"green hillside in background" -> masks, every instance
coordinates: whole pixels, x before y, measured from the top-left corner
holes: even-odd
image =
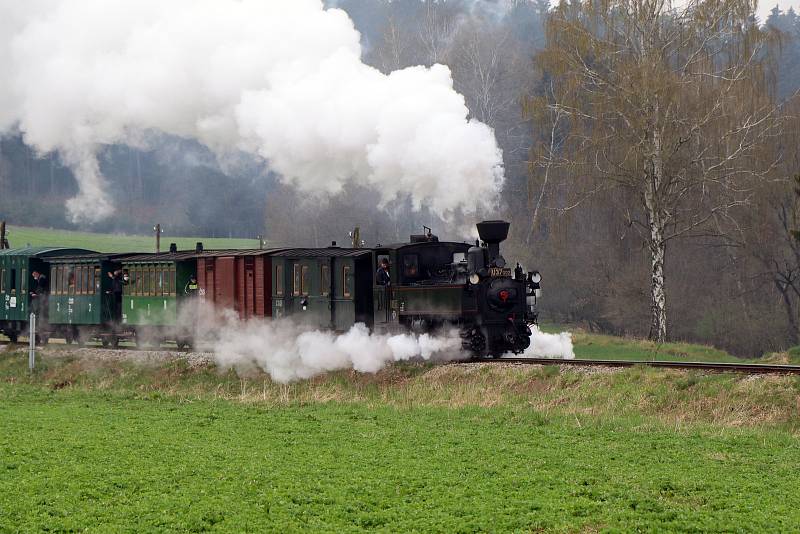
[[[58,246],[84,248],[101,252],[155,252],[155,236],[93,233],[32,227],[10,226],[8,230],[8,238],[12,248],[28,246]],[[179,250],[185,250],[194,249],[197,242],[202,242],[205,249],[235,249],[258,248],[259,244],[258,239],[222,238],[185,237],[178,237],[162,234],[161,241],[161,251],[169,250],[169,243],[176,243]]]

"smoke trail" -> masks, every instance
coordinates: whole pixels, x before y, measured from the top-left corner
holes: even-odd
[[[410,196],[415,208],[425,204],[440,216],[492,206],[502,179],[501,155],[491,128],[469,118],[464,98],[454,90],[450,71],[446,66],[412,67],[385,75],[361,62],[359,36],[347,14],[337,9],[324,9],[321,0],[169,0],[0,0],[0,66],[4,79],[0,87],[0,132],[18,130],[27,143],[41,152],[58,151],[77,176],[80,191],[67,205],[74,220],[98,220],[114,211],[95,157],[105,144],[139,142],[154,130],[199,141],[219,154],[242,150],[261,156],[286,181],[306,192],[336,194],[349,180],[378,189],[383,203]]]
[[[326,331],[305,329],[286,320],[269,321],[250,321],[235,328],[225,328],[214,344],[214,360],[223,368],[235,367],[239,368],[256,366],[269,374],[273,380],[283,383],[312,377],[329,371],[351,369],[361,372],[373,373],[379,371],[389,363],[417,358],[441,361],[466,358],[460,351],[461,341],[457,334],[440,336],[404,334],[394,335],[382,335],[370,333],[366,326],[359,323],[343,334]]]
[[[532,334],[530,347],[520,356],[525,357],[550,358],[571,359],[575,359],[572,340],[571,333],[567,332],[562,332],[558,334],[551,334],[542,332],[537,325],[530,325]]]
[[[309,378],[330,371],[352,369],[360,372],[375,373],[393,362],[417,359],[437,361],[448,361],[469,358],[461,350],[461,339],[456,330],[444,332],[438,335],[422,334],[402,334],[392,335],[371,333],[363,323],[357,323],[346,332],[342,333],[319,329],[317,325],[304,324],[293,319],[241,319],[234,310],[217,308],[211,303],[197,301],[194,306],[184,306],[181,310],[173,336],[177,339],[195,338],[197,346],[212,353],[214,360],[221,369],[235,368],[240,371],[258,367],[268,373],[274,381],[284,383]]]

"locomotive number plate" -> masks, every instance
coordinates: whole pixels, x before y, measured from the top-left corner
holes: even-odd
[[[512,277],[512,270],[509,268],[503,268],[493,267],[489,269],[489,275],[492,277]]]

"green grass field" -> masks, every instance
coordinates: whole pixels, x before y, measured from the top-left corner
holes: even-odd
[[[800,528],[800,472],[795,468],[800,448],[800,379],[787,377],[747,377],[638,369],[589,374],[555,368],[474,365],[458,366],[401,365],[371,376],[342,372],[287,386],[275,384],[257,372],[243,377],[206,367],[191,368],[181,361],[147,366],[44,354],[35,376],[26,375],[24,352],[0,355],[0,531],[316,531],[332,532],[374,530],[390,532],[537,531],[794,531]]]
[[[720,349],[706,345],[682,342],[673,342],[661,344],[657,344],[648,340],[591,333],[568,325],[554,324],[545,324],[541,326],[543,332],[552,333],[558,333],[564,331],[572,332],[575,357],[579,359],[609,360],[668,361],[734,362],[757,361],[753,359],[747,360],[734,356]]]
[[[149,236],[93,233],[28,227],[10,226],[8,236],[11,246],[15,248],[29,245],[34,246],[58,246],[84,248],[101,252],[155,252],[155,236]],[[164,234],[161,240],[161,251],[167,251],[170,243],[176,243],[179,250],[193,250],[198,241],[203,242],[205,249],[223,249],[258,248],[259,244],[257,239],[238,239],[187,237],[174,237]]]

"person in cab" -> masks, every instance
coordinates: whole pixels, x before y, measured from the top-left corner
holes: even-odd
[[[379,266],[376,273],[376,281],[377,285],[381,285],[386,286],[390,285],[390,281],[389,262],[387,258],[384,258],[380,260]]]

